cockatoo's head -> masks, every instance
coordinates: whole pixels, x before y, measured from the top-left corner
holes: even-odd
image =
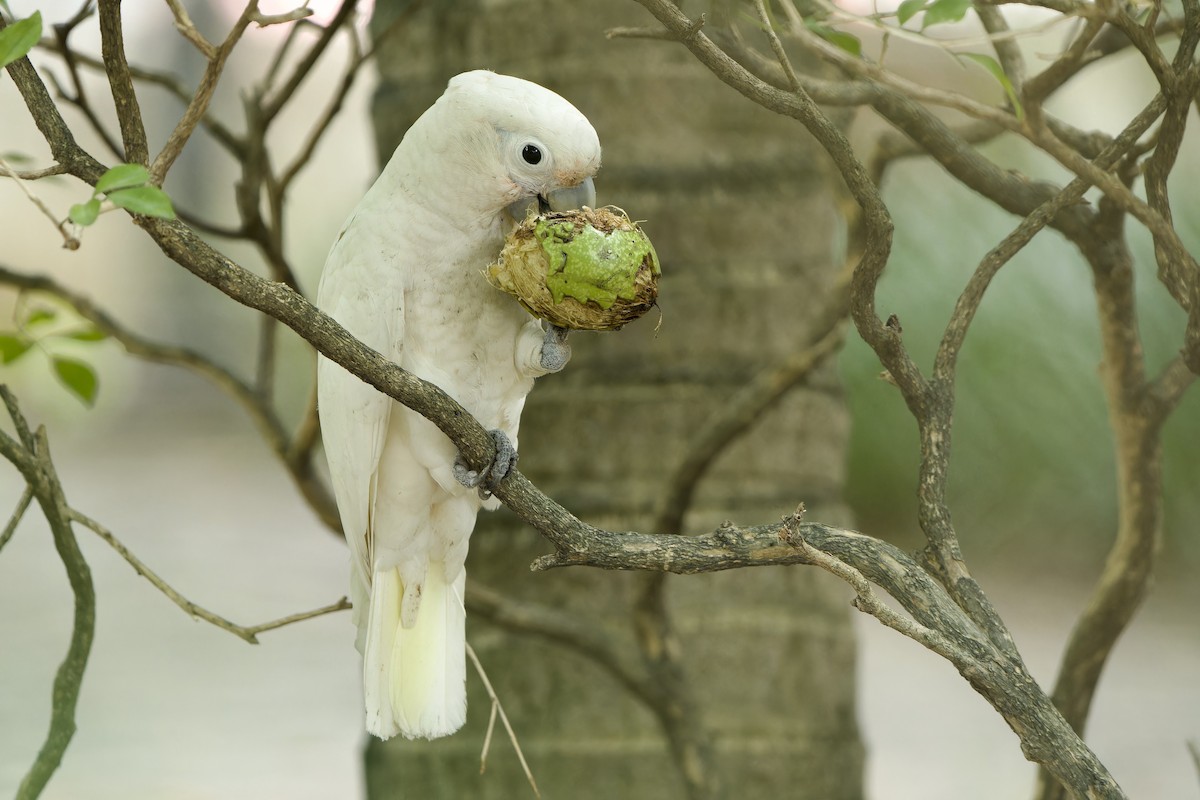
[[[513,218],[522,220],[528,208],[563,210],[596,205],[592,177],[600,167],[601,151],[597,133],[585,117],[572,105],[554,92],[529,81],[481,70],[460,74],[451,80],[446,91],[420,121],[426,150],[438,164],[431,164],[446,182],[442,189],[461,209],[482,215],[498,215],[506,209]]]

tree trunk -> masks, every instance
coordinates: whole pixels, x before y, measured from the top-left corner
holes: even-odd
[[[379,150],[385,160],[406,129],[459,71],[484,67],[534,80],[560,93],[587,115],[600,134],[605,164],[596,181],[601,204],[616,204],[643,221],[662,261],[661,329],[656,312],[617,333],[571,335],[574,357],[564,372],[538,380],[522,418],[520,468],[552,496],[589,521],[612,529],[650,529],[667,478],[706,419],[757,373],[799,348],[840,267],[835,177],[799,126],[754,106],[714,79],[677,44],[604,38],[609,27],[653,25],[653,20],[633,3],[517,1],[428,3],[397,25],[379,48],[380,86],[375,105]],[[854,712],[854,651],[846,587],[812,569],[789,568],[670,578],[664,586],[669,655],[678,654],[672,694],[654,711],[594,662],[541,637],[519,634],[470,614],[467,633],[509,715],[544,798],[788,797],[830,800],[861,797],[863,755]],[[815,519],[848,522],[840,500],[849,419],[831,363],[805,386],[792,392],[717,460],[699,486],[684,530],[708,530],[727,518],[743,523],[767,522],[805,502]],[[480,516],[468,563],[469,578],[510,597],[571,613],[582,627],[606,630],[645,675],[656,675],[654,643],[638,650],[633,613],[652,578],[577,569],[531,574],[528,564],[548,546],[506,511]],[[434,742],[370,742],[366,756],[367,785],[372,798],[512,798],[533,796],[499,724],[484,776],[477,769],[490,703],[479,681],[470,677],[468,726],[456,736]],[[372,29],[378,36],[409,2],[379,0]]]

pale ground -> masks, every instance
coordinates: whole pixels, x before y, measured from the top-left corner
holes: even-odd
[[[357,666],[348,615],[343,613],[264,635],[258,648],[186,616],[142,580],[101,541],[81,531],[81,542],[95,575],[99,599],[97,636],[78,711],[79,731],[45,796],[51,800],[230,800],[355,798],[361,793]],[[189,598],[241,623],[255,623],[334,601],[344,592],[345,558],[342,546],[315,523],[241,417],[189,378],[168,378],[169,390],[155,406],[133,403],[118,429],[125,442],[51,438],[69,500],[110,527],[142,558]],[[949,667],[910,642],[861,617],[860,716],[869,749],[869,796],[878,800],[1028,798],[1032,775],[1010,731]],[[1200,635],[1196,622],[1197,591],[1177,584],[1160,586],[1108,668],[1093,718],[1092,742],[1133,798],[1195,798],[1200,789],[1183,742],[1200,737]],[[0,557],[0,796],[8,795],[28,766],[46,729],[52,673],[65,650],[70,621],[70,594],[41,517],[33,512]],[[1049,578],[1019,586],[1007,575],[996,575],[991,588],[1036,675],[1047,677],[1082,591],[1076,586],[1054,588]],[[7,515],[21,488],[7,468],[0,472],[0,513]],[[188,420],[183,436],[170,432],[177,420]]]

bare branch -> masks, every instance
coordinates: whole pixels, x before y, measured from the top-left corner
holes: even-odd
[[[265,442],[285,464],[298,489],[325,524],[333,530],[341,530],[335,503],[328,489],[313,472],[311,460],[313,443],[311,439],[302,447],[298,449],[273,410],[263,402],[254,390],[231,372],[200,353],[181,347],[160,344],[129,330],[91,300],[68,289],[47,276],[34,276],[12,271],[0,265],[0,283],[26,290],[44,292],[67,303],[82,317],[90,321],[96,328],[120,343],[129,354],[147,361],[183,368],[208,380],[241,405],[257,426]],[[315,437],[316,431],[312,430],[306,435]]]
[[[180,0],[166,0],[175,20],[176,29],[210,62],[216,56],[216,47],[211,43],[198,31]]]
[[[339,30],[352,16],[357,6],[357,0],[343,0],[331,20],[321,31],[320,35],[283,85],[270,96],[263,99],[262,108],[262,118],[268,126],[289,101],[331,42]]]
[[[1041,102],[1059,88],[1085,64],[1089,63],[1088,54],[1095,52],[1092,44],[1105,25],[1103,18],[1095,17],[1086,20],[1083,28],[1069,47],[1052,63],[1035,76],[1028,80],[1024,87],[1024,103],[1033,106],[1040,106]]]
[[[302,6],[280,14],[268,15],[263,14],[255,8],[250,16],[254,23],[261,27],[266,27],[279,24],[283,24],[295,22],[310,17],[313,13],[312,9]]]
[[[0,157],[0,172],[12,179],[27,198],[53,225],[63,238],[63,247],[69,250],[77,250],[80,246],[80,240],[68,232],[66,220],[60,220],[41,198],[36,195],[27,187],[24,179],[7,161]],[[48,174],[63,174],[64,170]]]
[[[788,80],[789,85],[793,92],[800,90],[800,84],[787,54],[770,20],[763,0],[753,0],[761,24],[780,66]]]
[[[335,603],[314,610],[291,615],[272,621],[252,626],[243,626],[232,622],[192,602],[177,591],[147,566],[121,543],[109,529],[87,516],[73,509],[68,509],[68,518],[90,529],[108,544],[131,565],[137,574],[147,579],[152,585],[189,615],[209,623],[238,637],[251,644],[259,644],[256,634],[333,612],[349,609],[351,605],[345,596]]]
[[[4,548],[15,533],[18,526],[34,497],[33,484],[27,484],[16,506],[4,528],[0,533],[0,551]]]
[[[15,170],[9,169],[5,170],[8,175],[17,179],[27,181],[34,181],[49,177],[58,176],[67,174],[66,168],[59,164],[55,164],[38,170]]]
[[[95,118],[90,107],[84,107],[87,102],[83,92],[83,83],[77,78],[77,70],[72,65],[77,64],[101,72],[105,71],[103,61],[67,46],[66,41],[61,40],[51,43],[42,43],[43,47],[60,55],[72,70],[76,88],[77,97],[71,98],[60,92],[68,102],[81,107],[85,114]],[[170,74],[130,65],[129,72],[134,80],[160,87],[185,105],[192,101],[195,92],[189,87],[185,87],[178,78]],[[210,136],[236,158],[240,158],[245,148],[244,141],[211,115],[206,113],[200,123]],[[99,120],[95,119],[94,125],[99,125]],[[106,130],[103,135],[108,136]]]
[[[1018,97],[1022,97],[1026,74],[1025,59],[1021,52],[1019,43],[1011,36],[1012,32],[1006,20],[998,8],[982,2],[975,2],[974,8],[990,39],[1005,73]]]
[[[178,157],[198,125],[205,116],[226,62],[256,12],[256,2],[250,2],[236,21],[220,46],[208,51],[201,49],[206,54],[208,61],[191,101],[163,147],[150,165],[151,181],[160,185],[174,162]],[[180,9],[185,20],[187,14]],[[177,25],[181,18],[177,14]],[[132,91],[132,82],[130,78],[130,91]],[[201,36],[199,40],[207,43]]]
[[[604,670],[636,696],[646,702],[650,689],[645,671],[635,661],[633,654],[606,633],[602,625],[581,624],[578,617],[553,607],[508,597],[472,579],[466,592],[465,606],[469,614],[480,617],[511,631],[541,638],[554,643],[585,657]]]
[[[971,656],[947,637],[935,630],[897,613],[879,599],[870,583],[860,571],[836,557],[816,548],[808,547],[803,538],[802,532],[794,525],[802,519],[804,508],[802,504],[790,519],[791,526],[788,535],[797,546],[805,550],[812,564],[832,574],[846,582],[855,590],[856,596],[853,604],[856,608],[877,618],[882,624],[915,641],[956,664],[970,663]]]
[[[970,325],[987,289],[996,273],[1063,209],[1072,205],[1080,200],[1090,184],[1082,178],[1076,178],[1055,196],[1038,207],[984,257],[959,298],[948,324],[936,357],[933,379],[941,392],[951,395],[956,360]],[[1128,151],[1162,113],[1166,101],[1160,94],[1133,120],[1113,143],[1096,160],[1096,169],[1109,170]]]
[[[0,393],[19,437],[15,441],[0,429],[0,455],[10,461],[23,476],[38,502],[49,525],[56,549],[65,568],[74,597],[74,614],[70,645],[54,679],[49,730],[42,746],[16,792],[16,800],[33,800],[38,797],[58,767],[76,729],[75,711],[95,631],[95,592],[90,570],[74,536],[63,491],[51,458],[44,429],[31,433],[14,397],[6,386],[0,385]]]
[[[99,0],[98,5],[103,57],[113,100],[120,126],[123,149],[123,161],[145,165],[149,163],[149,152],[146,131],[124,48],[124,33],[120,0]]]
[[[345,67],[342,79],[328,105],[309,132],[305,142],[298,154],[283,172],[277,183],[277,191],[281,194],[287,191],[294,179],[310,160],[320,140],[343,107],[344,102],[361,71],[362,66],[368,56],[362,49],[351,27],[350,34],[353,52]]]
[[[466,653],[476,670],[492,702],[492,710],[493,716],[498,714],[504,726],[535,797],[541,798],[540,792],[506,713],[477,655],[471,645],[465,643]],[[486,762],[487,743],[481,757],[481,773]],[[491,723],[489,723],[488,741],[490,742]]]
[[[762,418],[762,414],[811,375],[813,371],[839,350],[844,340],[844,331],[835,316],[829,326],[817,324],[818,338],[780,364],[768,368],[719,408],[692,437],[690,446],[680,463],[672,471],[653,527],[663,533],[682,533],[684,515],[690,506],[696,486],[714,460],[734,441]],[[844,315],[846,305],[834,299],[828,308],[841,308]],[[844,297],[845,291],[835,291],[833,295]]]

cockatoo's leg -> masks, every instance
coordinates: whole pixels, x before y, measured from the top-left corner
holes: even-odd
[[[571,357],[571,349],[567,342],[568,329],[549,324],[546,331],[542,346],[540,359],[542,368],[551,372],[557,372],[563,369]]]
[[[470,469],[459,453],[453,468],[454,476],[460,483],[469,488],[477,488],[481,499],[489,499],[497,484],[506,477],[515,465],[519,455],[507,435],[503,431],[496,429],[490,431],[495,447],[495,455],[491,463],[478,471]]]

